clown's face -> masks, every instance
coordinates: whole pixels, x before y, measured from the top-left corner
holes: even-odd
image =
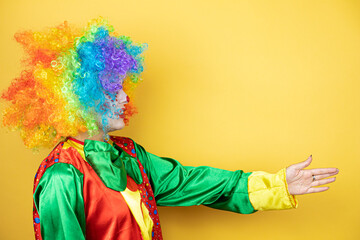
[[[129,103],[129,98],[122,88],[118,93],[115,100],[112,102],[110,99],[110,111],[113,113],[111,117],[107,117],[108,121],[108,130],[109,132],[118,130],[123,129],[125,125],[123,115],[125,108],[125,104]]]

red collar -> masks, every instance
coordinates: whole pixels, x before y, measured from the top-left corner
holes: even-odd
[[[71,137],[68,137],[69,140],[70,138],[70,140],[80,144],[83,145],[84,145],[84,142],[81,141]]]

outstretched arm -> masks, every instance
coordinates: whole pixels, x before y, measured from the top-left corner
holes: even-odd
[[[317,187],[319,186],[333,182],[336,180],[336,177],[329,178],[327,179],[323,179],[325,178],[339,174],[339,169],[335,168],[326,168],[306,169],[302,169],[307,167],[311,164],[312,160],[311,154],[308,159],[302,162],[288,166],[286,170],[286,179],[288,186],[289,193],[293,195],[299,195],[313,193],[321,192],[325,191],[329,189],[329,187]]]
[[[203,205],[214,208],[246,214],[252,213],[258,210],[271,210],[296,208],[298,204],[296,198],[288,192],[286,181],[286,167],[275,174],[272,174],[260,171],[250,172],[243,172],[242,170],[232,171],[205,166],[194,167],[181,165],[177,160],[158,156],[147,152],[143,147],[135,143],[135,149],[140,162],[142,163],[151,183],[158,206],[184,206]]]

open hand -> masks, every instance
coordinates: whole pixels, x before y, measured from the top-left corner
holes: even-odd
[[[288,186],[289,193],[293,195],[300,195],[304,194],[321,192],[325,191],[329,189],[329,187],[316,187],[336,181],[336,177],[325,179],[324,178],[338,174],[339,169],[335,168],[328,168],[306,169],[302,169],[309,166],[312,161],[312,155],[306,160],[296,164],[291,165],[286,168],[286,179]]]

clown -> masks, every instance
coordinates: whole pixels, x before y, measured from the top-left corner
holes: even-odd
[[[241,170],[231,171],[205,166],[197,167],[183,166],[175,159],[157,156],[148,152],[132,139],[109,135],[110,132],[121,129],[129,123],[129,117],[137,112],[132,103],[134,89],[141,80],[140,75],[145,67],[143,53],[148,44],[135,44],[129,37],[118,35],[111,26],[102,17],[90,21],[84,29],[70,26],[66,21],[58,26],[38,32],[28,31],[17,33],[14,38],[23,46],[28,57],[24,60],[25,68],[1,97],[10,103],[3,114],[3,124],[11,129],[19,130],[26,147],[34,149],[45,147],[54,148],[42,162],[35,176],[33,195],[33,221],[36,239],[122,239],[127,240],[146,239],[163,239],[158,215],[157,206],[184,206],[203,205],[213,208],[245,214],[250,214],[260,210],[291,209],[299,206],[295,195],[326,191],[329,187],[314,187],[333,182],[335,178],[324,179],[339,173],[337,168],[305,169],[312,161],[311,155],[306,161],[294,164],[273,174],[261,171],[245,172]]]

